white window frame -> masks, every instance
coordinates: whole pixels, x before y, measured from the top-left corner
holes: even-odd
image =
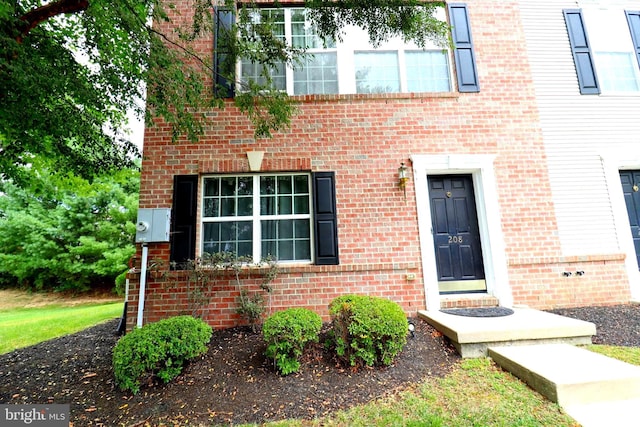
[[[275,260],[280,264],[313,264],[314,258],[313,207],[311,174],[303,172],[280,173],[275,171],[274,173],[247,174],[211,174],[201,177],[201,193],[199,202],[200,210],[200,238],[199,247],[201,256],[205,253],[205,224],[215,223],[248,221],[252,223],[252,256],[253,263],[259,263],[269,254],[262,254],[262,220],[307,220],[309,224],[309,259],[295,260]],[[308,214],[298,214],[262,215],[261,211],[260,177],[276,177],[282,176],[290,177],[299,176],[307,176]],[[206,180],[214,178],[238,178],[241,177],[252,177],[252,214],[243,216],[205,216]],[[292,187],[292,198],[296,193]],[[292,199],[292,208],[294,202]]]

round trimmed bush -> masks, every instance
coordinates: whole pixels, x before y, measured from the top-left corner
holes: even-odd
[[[305,345],[310,342],[317,342],[322,325],[321,317],[313,311],[303,308],[290,308],[273,314],[263,323],[263,337],[267,344],[266,356],[273,359],[277,369],[284,375],[297,372],[300,366],[299,358],[303,353]]]
[[[186,362],[207,352],[207,345],[212,335],[212,328],[202,320],[187,316],[178,316],[145,325],[141,328],[133,330],[118,341],[113,351],[113,365],[116,382],[121,389],[131,391],[135,394],[139,391],[141,380],[145,378],[157,377],[166,383],[179,375]]]
[[[360,366],[389,365],[406,344],[408,331],[408,323],[405,313],[397,303],[380,297],[359,295],[344,295],[333,300],[328,307],[332,320],[332,331],[334,336],[336,353],[343,361],[351,366]]]

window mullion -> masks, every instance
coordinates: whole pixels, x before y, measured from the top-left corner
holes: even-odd
[[[262,260],[261,247],[261,229],[260,194],[260,175],[253,175],[253,221],[252,219],[253,228],[252,255],[254,263],[258,263]]]
[[[404,93],[409,91],[408,90],[407,77],[406,68],[405,53],[405,49],[398,49],[398,60],[400,87],[400,92]]]
[[[289,47],[293,46],[292,39],[292,26],[291,9],[285,7],[284,11],[285,33],[285,39],[286,43]],[[294,94],[293,69],[291,64],[286,64],[285,69],[285,86],[287,94],[292,95]]]

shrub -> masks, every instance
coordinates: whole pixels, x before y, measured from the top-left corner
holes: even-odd
[[[406,344],[408,329],[408,322],[404,312],[398,304],[392,301],[378,297],[357,295],[346,295],[334,299],[329,306],[329,310],[332,320],[332,331],[335,341],[335,349],[338,356],[351,366],[368,365],[389,365]]]
[[[146,325],[127,334],[118,341],[113,351],[113,365],[116,382],[122,390],[131,390],[134,394],[139,391],[141,380],[147,377],[158,377],[166,383],[180,374],[184,365],[187,361],[205,353],[212,334],[212,328],[201,320],[188,316],[178,316]]]
[[[312,311],[304,308],[291,308],[271,315],[263,324],[263,335],[267,345],[266,356],[273,359],[275,365],[282,374],[286,375],[298,371],[300,364],[299,359],[303,352],[305,345],[310,342],[317,342],[322,325],[322,321],[319,315]]]

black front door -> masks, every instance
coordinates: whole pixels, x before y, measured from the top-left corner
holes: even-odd
[[[621,182],[628,214],[638,265],[640,266],[640,171],[620,171]]]
[[[471,175],[436,175],[428,177],[428,185],[430,198],[433,233],[440,293],[466,292],[481,292],[486,290],[482,253],[473,186]]]

